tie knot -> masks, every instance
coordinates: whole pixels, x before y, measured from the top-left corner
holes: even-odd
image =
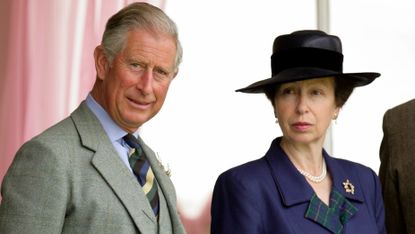
[[[137,139],[135,136],[129,133],[123,137],[124,141],[132,148],[138,148],[140,147]]]

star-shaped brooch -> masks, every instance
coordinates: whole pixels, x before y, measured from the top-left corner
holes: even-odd
[[[344,183],[343,181],[343,186],[346,192],[349,193],[354,194],[354,186],[349,180],[348,178]]]

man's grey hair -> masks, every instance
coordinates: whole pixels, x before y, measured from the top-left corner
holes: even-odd
[[[142,2],[136,2],[129,5],[122,9],[110,18],[107,22],[101,43],[108,61],[111,64],[114,58],[123,48],[129,31],[133,29],[144,29],[156,33],[166,33],[174,38],[176,44],[176,48],[175,71],[181,63],[183,51],[178,36],[178,30],[176,24],[160,9],[150,4]]]

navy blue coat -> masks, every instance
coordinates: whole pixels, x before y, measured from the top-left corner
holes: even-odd
[[[216,182],[214,190],[211,211],[212,218],[211,229],[211,234],[254,234],[263,233],[282,234],[297,233],[322,234],[331,232],[319,224],[305,217],[305,213],[308,207],[310,199],[314,192],[304,177],[299,173],[281,148],[279,143],[281,138],[277,138],[272,143],[270,148],[264,157],[233,168],[221,174]],[[384,222],[384,210],[379,179],[372,169],[356,163],[331,157],[323,150],[324,157],[335,188],[359,210],[354,215],[343,227],[343,234],[369,234],[386,233]],[[345,191],[343,184],[348,179],[354,186],[354,194]]]

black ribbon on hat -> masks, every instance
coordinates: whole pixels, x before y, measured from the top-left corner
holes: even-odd
[[[311,67],[329,70],[337,72],[342,73],[343,67],[343,54],[338,52],[315,48],[291,48],[291,49],[276,51],[271,57],[271,62],[272,76],[274,76],[280,72],[284,70],[292,68],[307,67]]]

